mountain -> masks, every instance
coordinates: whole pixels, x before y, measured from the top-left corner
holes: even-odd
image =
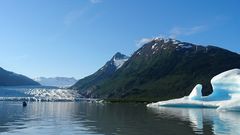
[[[128,60],[129,57],[125,55],[120,53],[121,52],[117,52],[105,65],[96,72],[95,73],[84,78],[79,80],[78,82],[71,87],[71,89],[75,89],[79,90],[80,93],[87,97],[91,96],[91,93],[97,89],[98,89],[98,85],[99,86],[105,82],[107,80],[112,77],[112,76],[118,69],[122,67],[124,63]]]
[[[210,82],[211,78],[216,75],[227,70],[240,67],[240,55],[236,53],[214,46],[207,46],[197,45],[172,39],[155,38],[138,49],[116,72],[106,79],[103,77],[98,80],[103,82],[101,84],[92,82],[90,87],[94,86],[91,91],[87,95],[91,97],[111,99],[114,100],[123,100],[156,101],[182,97],[185,95],[189,95],[194,86],[199,83],[203,85],[203,95],[208,95],[213,91]],[[79,89],[80,93],[86,93],[84,86]],[[82,80],[82,85],[86,84]]]
[[[37,77],[39,78],[34,78],[34,80],[44,86],[50,86],[63,87],[67,87],[71,86],[77,82],[77,80],[76,79],[72,77],[73,78],[61,77],[51,77],[53,78],[49,77],[51,78],[41,77]]]
[[[40,85],[40,84],[27,77],[23,75],[17,74],[13,72],[8,71],[0,67],[0,86],[18,86],[33,85]]]

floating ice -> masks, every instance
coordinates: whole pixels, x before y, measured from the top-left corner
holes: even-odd
[[[186,96],[182,98],[169,100],[167,101],[160,101],[156,103],[152,103],[147,105],[149,107],[169,106],[174,107],[207,107],[216,108],[219,110],[229,110],[240,111],[240,69],[231,69],[233,70],[226,71],[212,78],[211,82],[213,89],[213,93],[208,96],[202,96],[202,86],[201,84],[197,84],[190,94],[189,96]]]
[[[189,96],[190,99],[200,100],[202,97],[202,92],[201,94],[202,89],[202,85],[201,84],[197,84],[199,85],[196,85],[192,91]]]

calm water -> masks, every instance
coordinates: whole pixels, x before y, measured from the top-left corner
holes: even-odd
[[[47,134],[53,135],[64,134],[103,135],[176,135],[207,134],[230,135],[228,134],[236,135],[240,135],[240,113],[234,112],[218,112],[213,109],[193,109],[171,108],[160,108],[156,109],[146,108],[144,104],[102,104],[82,102],[30,102],[27,107],[23,108],[21,102],[0,101],[0,134],[32,134],[30,135]]]

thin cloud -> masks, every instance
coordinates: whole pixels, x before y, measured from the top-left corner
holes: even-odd
[[[103,0],[88,0],[93,4],[97,4],[103,2]]]
[[[168,36],[161,34],[157,36],[153,36],[152,38],[141,38],[140,40],[136,41],[136,47],[139,47],[137,48],[141,47],[145,44],[149,42],[150,42],[156,38],[165,38]]]
[[[143,38],[137,41],[136,44],[137,47],[140,47],[145,44],[151,41],[155,38],[170,38],[175,39],[179,36],[188,36],[193,35],[204,31],[208,28],[204,25],[198,25],[200,26],[188,27],[190,28],[179,27],[175,27],[171,29],[170,30],[167,35],[160,34],[160,36],[156,36],[152,38]]]
[[[175,27],[171,29],[169,33],[171,35],[168,37],[175,38],[179,36],[188,36],[202,32],[206,30],[206,26],[202,25],[198,26],[196,26],[188,28],[179,27]]]
[[[136,42],[136,46],[139,47],[140,47],[149,42],[152,41],[152,38],[144,38],[140,39],[140,40]]]

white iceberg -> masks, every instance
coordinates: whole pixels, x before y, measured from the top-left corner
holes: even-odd
[[[240,111],[240,69],[231,69],[233,70],[226,71],[212,78],[211,82],[213,89],[213,93],[208,96],[202,96],[202,86],[201,84],[197,84],[190,94],[189,96],[186,96],[182,98],[169,100],[165,101],[160,101],[156,103],[152,103],[147,105],[149,107],[157,107],[161,106],[176,107],[203,107],[216,108],[219,110],[229,110]]]
[[[192,91],[189,96],[190,99],[200,100],[202,97],[202,85],[201,84],[197,84]]]

